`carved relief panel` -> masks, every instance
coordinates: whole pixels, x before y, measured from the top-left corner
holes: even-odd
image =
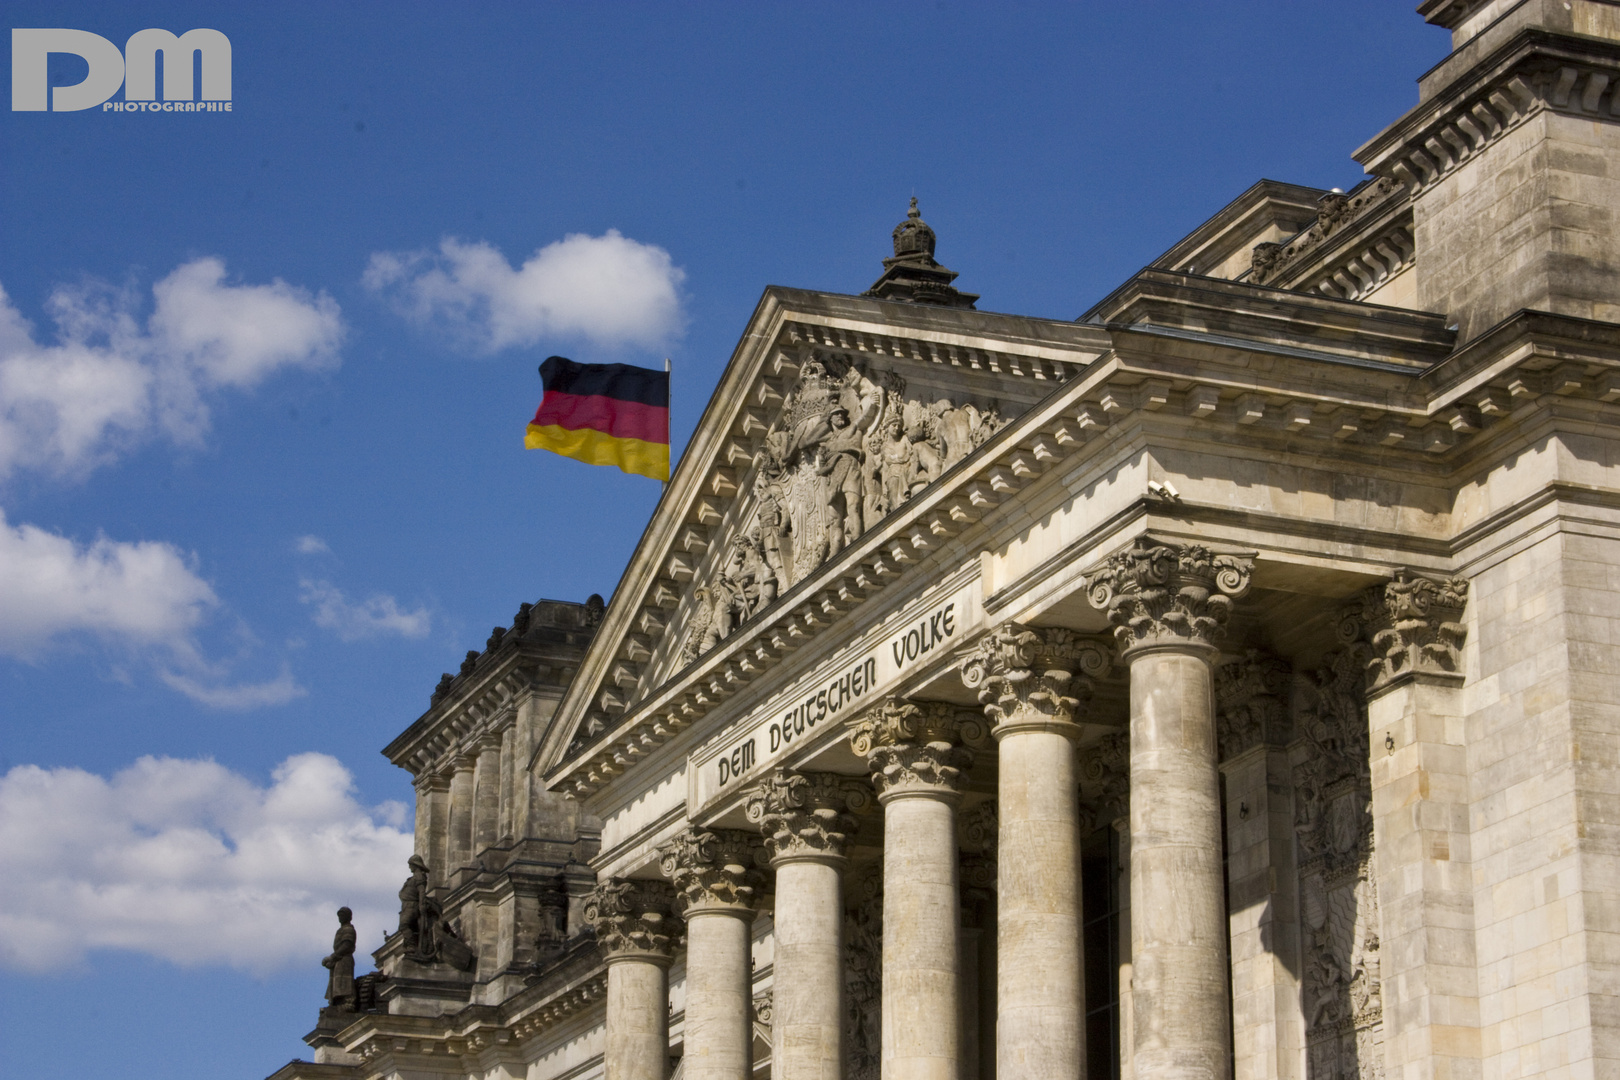
[[[689,593],[690,616],[679,659],[685,665],[714,647],[751,616],[825,563],[979,446],[1004,424],[996,405],[907,392],[906,380],[894,370],[880,371],[833,353],[817,352],[803,363],[759,452],[746,505],[736,527]]]

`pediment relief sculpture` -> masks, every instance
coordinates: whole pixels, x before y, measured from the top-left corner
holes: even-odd
[[[895,371],[876,372],[833,355],[806,360],[760,450],[745,510],[735,531],[721,546],[719,557],[695,583],[686,601],[691,612],[679,660],[683,666],[714,647],[750,617],[805,578],[983,443],[1006,423],[994,404],[907,394],[905,379]]]

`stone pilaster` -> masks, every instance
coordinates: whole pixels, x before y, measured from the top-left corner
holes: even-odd
[[[669,1042],[667,973],[680,937],[680,923],[673,913],[674,892],[665,882],[602,880],[584,902],[583,916],[593,928],[608,969],[604,1066],[606,1080],[662,1080],[667,1075]]]
[[[1376,846],[1376,882],[1382,928],[1380,952],[1383,967],[1384,1041],[1388,1074],[1414,1080],[1430,1077],[1472,1078],[1482,1073],[1470,843],[1469,800],[1461,674],[1462,618],[1469,585],[1460,579],[1438,580],[1399,570],[1392,581],[1367,593],[1361,611],[1372,645],[1366,668],[1373,826]]]
[[[867,759],[878,798],[884,806],[882,992],[882,1075],[920,1080],[959,1080],[961,998],[958,926],[959,889],[955,814],[960,801],[962,774],[972,763],[972,754],[959,742],[980,735],[983,725],[976,716],[947,705],[886,699],[851,722],[853,751]]]
[[[501,749],[500,736],[487,733],[478,740],[474,772],[472,851],[474,857],[496,844],[499,836]]]
[[[1217,733],[1226,803],[1225,810],[1230,954],[1235,1042],[1233,1049],[1234,1080],[1295,1080],[1301,1075],[1304,1041],[1300,1004],[1298,893],[1291,769],[1286,747],[1291,737],[1288,708],[1292,677],[1286,663],[1251,650],[1245,658],[1224,665],[1216,671]]]
[[[1074,745],[1081,732],[1074,716],[1094,687],[1086,674],[1106,671],[1109,660],[1101,648],[1065,630],[1036,630],[1009,622],[988,632],[966,656],[961,673],[966,685],[977,692],[998,744],[997,1041],[996,1072],[997,1080],[1035,1080],[1042,1077],[1079,1075],[1085,1069],[1083,962],[1078,784]]]
[[[446,866],[448,857],[448,807],[451,782],[449,777],[436,773],[429,773],[417,778],[415,785],[417,804],[417,829],[415,841],[415,853],[431,866]]]
[[[442,881],[453,889],[460,870],[471,863],[473,854],[475,757],[467,754],[458,754],[454,759],[448,802],[448,849]]]
[[[1248,555],[1218,554],[1198,546],[1178,546],[1143,537],[1086,574],[1091,603],[1107,611],[1130,674],[1131,748],[1130,791],[1134,1075],[1181,1080],[1222,1080],[1228,1072],[1230,1034],[1226,1003],[1228,973],[1215,708],[1211,666],[1216,654],[1214,642],[1229,617],[1233,601],[1247,592],[1252,563]]]
[[[850,811],[870,803],[871,791],[867,783],[842,776],[778,769],[759,784],[746,801],[747,817],[760,825],[776,876],[774,991],[770,1007],[773,1049],[771,1077],[781,1080],[841,1080],[843,1063],[844,983],[842,874],[846,863],[845,847],[857,823]]]
[[[691,827],[660,848],[660,867],[673,882],[678,906],[687,921],[687,942],[684,1076],[692,1080],[745,1080],[752,1075],[752,1014],[751,929],[763,879],[759,866],[765,856],[756,835],[740,831]]]

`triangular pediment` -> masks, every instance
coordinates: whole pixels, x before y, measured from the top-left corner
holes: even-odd
[[[802,582],[974,455],[976,448],[1095,357],[1050,330],[1074,324],[772,288],[761,301],[611,602],[603,625],[562,706],[554,733],[540,753],[547,767],[573,756],[613,730],[647,695],[693,666],[761,614],[793,599]]]

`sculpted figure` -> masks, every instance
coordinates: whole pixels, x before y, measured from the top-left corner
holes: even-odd
[[[412,874],[402,886],[399,893],[401,903],[399,931],[405,933],[405,951],[409,954],[417,953],[422,932],[423,916],[430,901],[428,897],[428,882],[429,870],[424,860],[419,856],[413,855],[408,862]]]
[[[342,907],[336,912],[340,925],[334,937],[332,954],[323,959],[322,964],[330,973],[325,996],[331,1008],[351,1012],[355,1009],[354,955],[357,943],[357,933],[351,922],[352,914],[349,908]]]
[[[739,536],[733,538],[710,590],[710,612],[699,653],[705,652],[727,637],[736,624],[747,618],[758,595],[756,576],[751,570],[757,560],[747,536]]]
[[[893,414],[886,420],[879,453],[880,457],[879,467],[884,501],[887,510],[892,511],[909,498],[914,480],[918,474],[919,463],[915,445],[907,435],[901,417]]]
[[[841,407],[834,410],[830,417],[830,432],[823,444],[817,473],[828,480],[829,503],[834,515],[827,525],[829,556],[835,554],[846,544],[852,542],[864,531],[862,518],[864,487],[861,467],[864,459],[860,432],[853,427],[847,410]]]
[[[775,483],[768,479],[762,479],[759,488],[758,518],[759,526],[758,543],[762,560],[774,585],[767,603],[781,593],[786,592],[791,585],[782,551],[782,544],[788,532],[787,519],[782,510]]]

